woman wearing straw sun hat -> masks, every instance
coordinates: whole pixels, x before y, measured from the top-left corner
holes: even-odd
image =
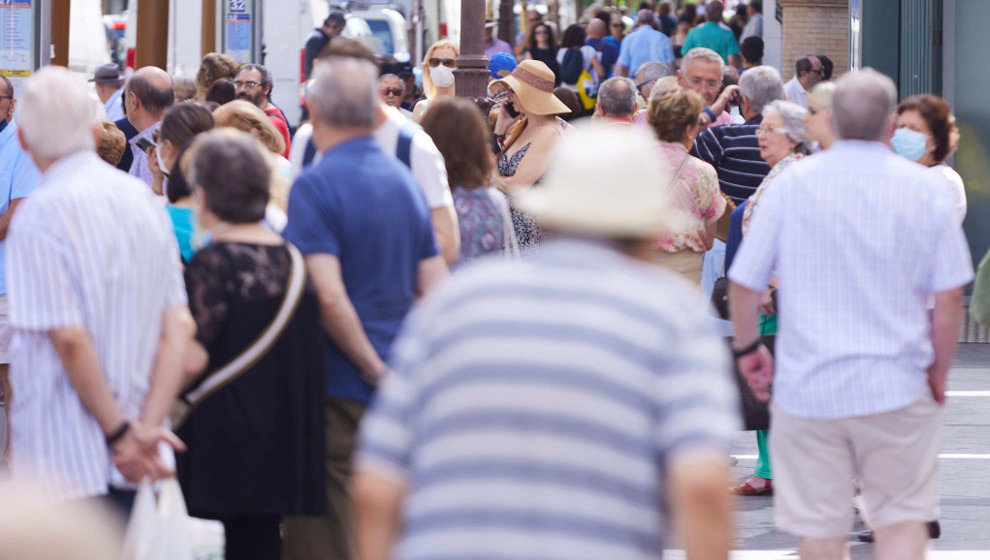
[[[520,113],[523,117],[508,133],[498,158],[498,164],[493,173],[493,180],[500,189],[512,197],[538,183],[546,171],[555,148],[566,126],[555,115],[570,113],[570,109],[553,94],[554,84],[554,74],[543,62],[532,60],[523,60],[509,76],[496,82],[507,88],[508,98],[501,106],[499,119],[506,121]],[[513,221],[520,247],[524,248],[537,244],[542,236],[539,226],[531,219],[513,208]]]

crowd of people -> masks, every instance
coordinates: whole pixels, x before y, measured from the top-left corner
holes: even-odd
[[[960,224],[966,212],[965,187],[946,162],[960,139],[949,104],[933,94],[898,99],[893,81],[867,68],[834,78],[828,57],[808,55],[795,61],[790,82],[762,61],[760,2],[754,0],[726,19],[721,1],[702,6],[643,3],[628,34],[625,13],[602,9],[560,32],[533,10],[515,47],[491,39],[489,97],[472,101],[454,96],[458,45],[443,39],[422,60],[422,100],[403,74],[390,74],[362,44],[339,37],[344,21],[337,11],[306,41],[306,121],[295,129],[271,101],[272,79],[267,68],[210,52],[187,90],[161,68],[142,67],[125,78],[113,65],[95,71],[92,89],[64,68],[42,68],[17,92],[0,76],[0,180],[8,195],[0,204],[0,366],[12,432],[5,455],[14,481],[34,481],[50,501],[106,504],[126,519],[140,480],[178,476],[190,515],[223,522],[228,560],[355,558],[655,558],[672,542],[696,558],[726,558],[733,538],[730,496],[774,495],[778,526],[800,538],[801,558],[842,559],[857,492],[879,559],[919,559],[937,531],[937,461],[946,381],[972,264]],[[734,433],[755,429],[760,456],[752,476],[731,485],[728,471]],[[718,334],[714,309],[733,324],[730,339]]]

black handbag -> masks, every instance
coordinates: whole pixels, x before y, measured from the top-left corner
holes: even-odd
[[[760,402],[756,398],[748,384],[747,380],[742,376],[735,361],[732,366],[740,397],[740,410],[745,430],[769,430],[769,403]],[[773,355],[776,335],[765,335],[760,338],[769,351]],[[731,339],[726,340],[731,344]]]

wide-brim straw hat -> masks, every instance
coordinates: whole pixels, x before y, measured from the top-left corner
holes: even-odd
[[[518,98],[524,112],[539,115],[549,115],[571,113],[570,109],[553,94],[555,76],[546,64],[540,61],[532,60],[524,60],[514,69],[510,75],[496,82],[501,83],[511,88]]]
[[[544,183],[526,190],[516,198],[517,207],[551,230],[613,238],[653,238],[662,236],[678,226],[684,218],[683,213],[674,208],[668,187],[673,171],[662,165],[656,141],[647,131],[632,127],[590,125],[565,135],[559,143]]]

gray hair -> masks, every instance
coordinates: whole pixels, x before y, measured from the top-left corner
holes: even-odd
[[[833,123],[837,137],[844,139],[853,139],[873,141],[879,140],[886,133],[897,102],[897,91],[894,82],[888,77],[870,68],[848,72],[836,82],[836,89],[833,99]]]
[[[664,77],[673,75],[668,65],[657,61],[649,61],[640,66],[635,75],[637,83],[645,83],[657,80]]]
[[[795,148],[796,153],[810,154],[812,152],[811,143],[807,137],[803,119],[806,109],[792,102],[784,100],[776,100],[765,106],[762,112],[764,119],[770,114],[775,112],[780,116],[787,131],[787,135],[790,139],[798,144]]]
[[[784,99],[785,95],[782,80],[779,72],[771,66],[763,65],[748,70],[741,75],[739,84],[741,95],[748,99],[754,114],[760,114],[767,105],[774,101]]]
[[[319,113],[326,124],[330,126],[351,127],[373,127],[376,108],[379,101],[377,87],[377,69],[370,62],[352,57],[332,56],[315,64],[312,82],[308,90],[307,99]]]
[[[391,73],[386,73],[379,77],[377,84],[381,85],[385,80],[392,79],[399,81],[401,89],[402,88],[404,92],[406,88],[404,81],[396,75]]]
[[[655,22],[655,18],[652,10],[646,9],[642,9],[637,12],[637,17],[636,21],[641,24],[645,23],[651,25]]]
[[[814,103],[822,108],[832,111],[833,100],[836,89],[836,82],[829,81],[817,84],[808,94],[808,103]]]
[[[632,79],[625,77],[613,77],[604,81],[599,90],[597,98],[598,104],[604,116],[617,117],[631,116],[635,111],[637,106],[636,93],[636,84]]]
[[[682,72],[686,72],[693,61],[698,60],[702,60],[719,64],[720,71],[720,79],[724,74],[725,64],[723,58],[713,50],[705,47],[697,47],[690,50],[683,56],[681,64]]]
[[[23,136],[29,152],[43,159],[55,160],[83,150],[92,150],[95,144],[93,134],[93,103],[88,89],[82,78],[61,67],[47,66],[36,72],[28,81],[22,91],[18,108],[19,129]]]

